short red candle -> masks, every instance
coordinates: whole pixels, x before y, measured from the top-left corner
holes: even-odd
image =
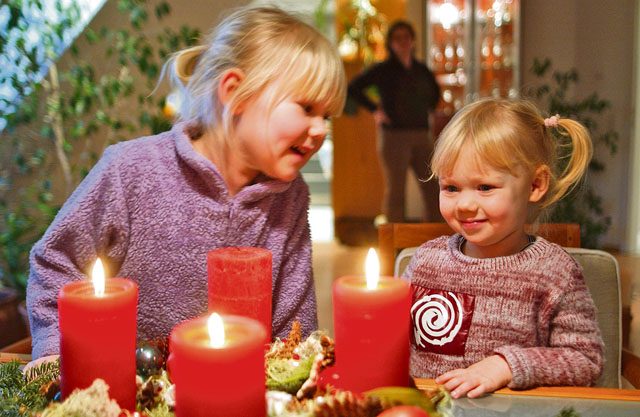
[[[409,382],[409,343],[411,295],[408,283],[400,279],[389,277],[381,277],[376,288],[368,290],[365,276],[344,276],[335,281],[333,285],[333,297],[336,367],[338,379],[330,380],[330,383],[339,388],[360,392],[383,386],[407,386]]]
[[[224,345],[218,348],[210,346],[210,339],[207,326],[207,317],[201,317],[181,323],[173,329],[170,338],[171,357],[169,370],[171,378],[175,385],[176,405],[175,413],[177,417],[248,417],[252,416],[261,417],[266,415],[266,399],[264,354],[267,341],[266,332],[261,323],[246,317],[227,315],[222,315],[226,335]]]
[[[58,303],[60,334],[61,376],[61,390],[63,398],[68,397],[75,388],[88,388],[96,378],[102,378],[109,386],[109,395],[123,408],[134,411],[136,391],[136,365],[135,360],[136,338],[136,322],[138,287],[134,282],[123,278],[111,278],[106,280],[104,295],[98,296],[94,294],[94,286],[90,280],[75,281],[64,286],[59,292]]]
[[[252,247],[229,247],[209,251],[207,259],[208,279],[208,299],[209,311],[216,311],[222,314],[240,315],[256,319],[265,326],[268,337],[271,338],[272,318],[272,253],[267,249]]]

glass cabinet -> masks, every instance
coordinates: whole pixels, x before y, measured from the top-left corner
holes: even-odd
[[[447,118],[465,104],[479,97],[493,96],[504,97],[516,95],[519,87],[519,68],[520,4],[519,0],[425,0],[426,21],[424,26],[426,35],[425,54],[429,66],[434,72],[441,87],[441,100],[436,113],[441,117]]]

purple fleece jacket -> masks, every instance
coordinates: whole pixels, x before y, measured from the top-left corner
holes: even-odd
[[[131,278],[139,285],[138,320],[138,339],[147,339],[166,336],[177,323],[207,311],[207,287],[206,254],[211,249],[230,246],[254,246],[269,249],[273,257],[272,289],[273,293],[273,336],[286,337],[293,319],[300,320],[305,335],[317,328],[316,304],[311,264],[311,246],[308,220],[309,190],[301,176],[288,183],[261,176],[233,197],[229,196],[224,181],[214,164],[196,152],[190,143],[188,123],[179,123],[169,132],[120,143],[107,148],[103,156],[66,202],[41,240],[36,243],[31,251],[27,301],[33,340],[33,358],[59,352],[59,332],[57,310],[57,293],[63,285],[74,280],[86,279],[98,255],[106,262],[109,275]]]

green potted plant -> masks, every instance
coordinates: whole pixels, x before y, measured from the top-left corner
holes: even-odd
[[[145,0],[118,0],[117,6],[129,26],[123,29],[104,27],[97,31],[87,28],[82,35],[92,49],[105,52],[102,60],[84,56],[73,43],[64,60],[59,60],[64,44],[80,19],[80,8],[74,1],[10,0],[2,6],[9,17],[0,30],[0,54],[12,60],[9,70],[0,71],[0,85],[9,86],[15,91],[15,98],[0,97],[0,191],[0,306],[3,298],[11,300],[9,309],[15,309],[15,300],[24,300],[29,268],[28,258],[31,247],[42,235],[54,217],[60,205],[93,165],[107,144],[143,133],[156,133],[170,128],[171,116],[165,113],[165,96],[149,95],[156,84],[162,65],[169,53],[194,44],[200,35],[199,31],[187,26],[178,28],[158,27],[171,11],[168,1],[161,1],[149,6]],[[56,9],[59,16],[55,19],[45,17],[46,6]],[[35,42],[33,30],[34,11],[39,11],[37,37]],[[0,333],[4,335],[6,326],[0,307]],[[149,36],[145,28],[151,28],[160,35]],[[0,337],[0,346],[10,343]],[[6,315],[13,322],[15,318],[12,313]]]
[[[600,97],[596,92],[590,94],[585,98],[575,98],[572,94],[571,88],[580,81],[576,68],[565,71],[552,71],[552,63],[548,58],[543,60],[535,59],[531,70],[541,83],[525,90],[523,95],[532,97],[540,103],[542,108],[549,115],[559,114],[564,117],[570,117],[582,123],[590,132],[595,150],[603,149],[610,155],[614,155],[617,150],[618,133],[613,130],[603,131],[599,124],[599,115],[610,109],[611,105],[609,101]],[[602,199],[594,189],[587,176],[569,195],[554,206],[546,221],[561,223],[578,223],[581,228],[581,246],[589,248],[597,248],[599,244],[599,239],[608,229],[611,223],[611,219],[604,211],[602,205]],[[596,151],[589,167],[590,173],[597,174],[603,172],[606,165],[601,161]],[[566,137],[554,133],[559,143],[563,146],[571,146]]]

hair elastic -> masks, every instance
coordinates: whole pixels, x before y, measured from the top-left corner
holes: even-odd
[[[544,124],[547,128],[552,127],[557,127],[560,117],[559,113],[555,115],[548,118],[544,119]]]

